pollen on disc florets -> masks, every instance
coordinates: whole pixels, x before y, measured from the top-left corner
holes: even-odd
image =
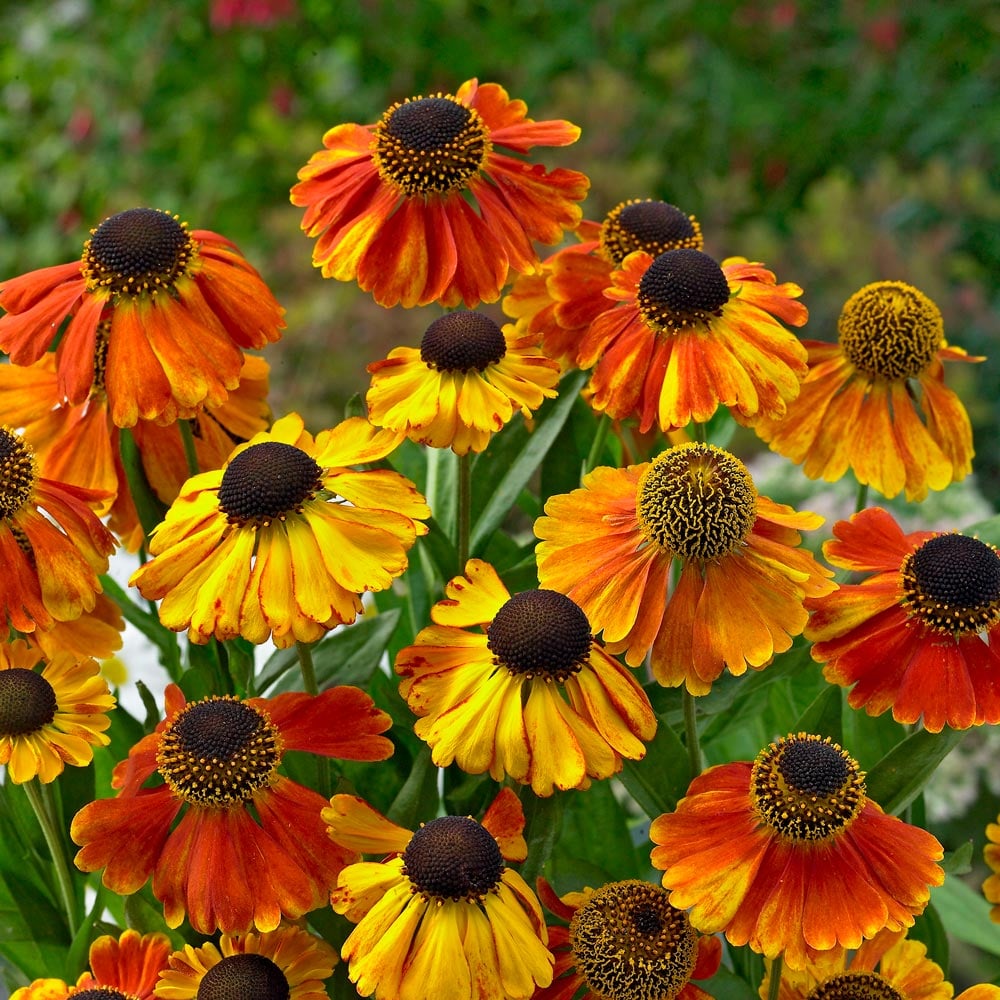
[[[637,880],[626,880],[608,884],[597,890],[576,910],[570,925],[570,941],[577,969],[583,975],[593,995],[610,1000],[673,1000],[690,980],[697,959],[697,936],[684,912],[671,906],[666,889]]]
[[[759,753],[752,766],[750,788],[754,808],[761,820],[787,842],[814,842],[828,840],[841,834],[859,814],[866,800],[864,777],[855,760],[837,744],[826,738],[800,732],[781,739],[771,744]]]
[[[82,272],[90,291],[107,290],[114,296],[135,296],[172,291],[179,278],[187,272],[197,254],[197,244],[188,231],[187,222],[181,222],[178,216],[152,208],[134,208],[110,217],[91,231],[91,237],[84,245]]]
[[[33,450],[26,440],[11,427],[5,425],[0,427],[0,519],[7,519],[13,517],[28,503],[38,479],[37,461]]]
[[[864,971],[848,971],[831,977],[818,985],[809,994],[806,1000],[904,1000],[905,995],[898,990],[882,976],[874,972]]]
[[[745,465],[729,453],[712,445],[693,443],[674,447],[662,453],[650,462],[640,477],[637,489],[637,518],[645,535],[664,549],[690,560],[706,561],[722,557],[739,548],[749,536],[756,520],[757,492]]]
[[[137,1000],[136,996],[114,987],[99,985],[84,990],[72,991],[69,995],[75,1000]]]
[[[433,370],[465,373],[474,369],[481,372],[502,360],[506,354],[507,344],[501,328],[487,315],[472,311],[458,310],[439,317],[430,324],[423,335],[420,350],[421,360]]]
[[[171,721],[162,733],[156,757],[158,770],[171,790],[188,801],[206,805],[229,806],[247,800],[258,790],[268,785],[282,757],[283,743],[280,733],[263,710],[230,696],[208,698],[185,706]]]
[[[0,736],[13,737],[23,736],[37,732],[53,721],[58,707],[55,691],[49,682],[38,672],[24,668],[0,669]]]
[[[630,253],[643,251],[655,257],[669,250],[684,249],[702,250],[704,242],[700,225],[695,217],[666,202],[648,199],[623,201],[607,215],[602,225],[599,239],[602,252],[617,268]]]
[[[591,626],[585,614],[574,601],[559,592],[543,589],[523,591],[511,597],[498,611],[489,627],[487,644],[497,662],[512,673],[529,679],[535,677],[549,681],[562,682],[581,669],[590,652],[592,641]]]
[[[867,285],[852,295],[844,305],[838,323],[840,345],[846,356],[856,368],[873,378],[896,381],[917,377],[928,369],[944,340],[943,321],[937,305],[921,291],[901,281],[882,281]]]
[[[709,326],[714,318],[720,316],[723,308],[730,298],[730,288],[722,268],[714,259],[697,249],[674,249],[662,253],[654,259],[640,280],[637,298],[638,309],[647,325],[654,331],[668,333],[693,326]]]
[[[483,167],[492,148],[487,127],[476,110],[461,103],[452,95],[439,93],[428,97],[419,97],[395,104],[384,113],[374,131],[373,158],[381,177],[407,196],[445,193],[466,188],[469,182]]]
[[[225,957],[206,971],[200,980],[195,1000],[277,1000],[289,1000],[291,989],[287,978],[279,966],[267,956],[248,952]]]
[[[323,470],[311,456],[295,446],[276,441],[265,441],[247,447],[233,458],[225,469],[218,492],[220,510],[227,515],[230,523],[264,525],[302,510],[304,504],[322,488]]]
[[[505,864],[496,839],[482,826],[470,817],[446,816],[434,820],[424,825],[414,833],[402,856],[405,874],[414,886],[414,890],[429,899],[478,901],[498,885],[505,869]]]
[[[905,558],[900,571],[904,607],[910,617],[918,620],[936,632],[958,636],[987,631],[1000,623],[1000,555],[994,547],[978,539],[957,533],[948,533],[931,537]]]

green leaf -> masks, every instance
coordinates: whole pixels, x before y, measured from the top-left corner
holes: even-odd
[[[897,815],[916,798],[943,759],[961,742],[965,732],[946,729],[937,735],[922,729],[901,742],[892,750],[868,773],[866,781],[868,796],[890,814]]]
[[[150,537],[154,528],[164,519],[167,508],[153,491],[146,477],[139,449],[130,430],[124,427],[119,429],[120,454],[130,494],[146,539]]]
[[[430,746],[424,746],[412,763],[409,775],[393,802],[388,812],[388,816],[393,822],[408,829],[416,829],[420,822],[424,822],[436,816],[439,802],[438,787],[438,768],[432,763]]]
[[[181,660],[177,634],[161,625],[158,615],[145,610],[133,600],[126,590],[121,587],[109,574],[100,577],[104,592],[117,604],[127,622],[139,630],[159,651],[159,659],[173,681],[177,681],[181,673]]]
[[[961,875],[968,874],[972,869],[972,860],[974,852],[974,843],[971,838],[964,841],[956,850],[947,853],[940,865],[948,875]]]
[[[948,936],[945,926],[934,904],[928,904],[923,913],[915,919],[914,927],[907,933],[907,937],[912,940],[922,941],[927,948],[928,953],[927,957],[940,966],[946,979],[949,977],[950,951]]]
[[[1000,935],[995,924],[990,921],[990,905],[980,893],[975,891],[959,878],[948,876],[942,886],[931,888],[931,901],[948,932],[959,940],[994,955],[1000,956]]]
[[[566,794],[573,794],[557,791],[547,797],[538,797],[526,785],[522,790],[520,796],[525,817],[525,825],[524,836],[527,843],[527,858],[520,868],[520,873],[530,887],[534,887],[536,878],[541,872],[552,854],[559,839]]]
[[[799,718],[792,730],[827,737],[842,745],[842,706],[843,702],[842,689],[836,686],[830,685],[819,694]]]
[[[645,757],[640,761],[624,761],[620,780],[650,820],[661,814],[673,811],[678,801],[686,792],[691,779],[690,762],[686,748],[676,732],[660,717],[655,737],[647,744]]]

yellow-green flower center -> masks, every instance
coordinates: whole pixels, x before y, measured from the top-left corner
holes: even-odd
[[[242,953],[225,957],[205,972],[198,986],[196,1000],[289,1000],[291,989],[285,974],[277,964],[266,956],[254,953]]]
[[[570,927],[570,941],[578,972],[584,976],[592,994],[607,1000],[673,1000],[690,980],[697,959],[697,937],[684,912],[670,905],[668,891],[636,879],[607,884],[598,890],[574,914]]]
[[[840,345],[846,356],[856,368],[872,378],[897,381],[918,377],[929,367],[944,339],[942,316],[936,304],[918,289],[900,281],[882,281],[867,285],[850,297],[843,307],[838,323]]]
[[[180,222],[178,217],[162,211],[148,208],[135,208],[110,217],[93,230],[91,237],[85,244],[82,260],[82,272],[90,291],[105,289],[115,296],[127,295],[134,296],[172,291],[179,278],[186,273],[197,254],[197,245],[187,230],[187,223]]]
[[[395,104],[384,113],[374,132],[373,158],[381,177],[407,196],[445,193],[466,188],[469,182],[484,166],[491,149],[488,129],[477,111],[459,102],[451,95],[439,94],[427,98],[419,97]]]
[[[313,498],[322,486],[323,470],[310,455],[295,446],[275,441],[265,441],[245,448],[230,461],[224,472],[218,494],[220,510],[226,514],[231,523],[264,526],[275,520],[283,520],[290,514],[301,511],[306,501]]]
[[[73,1000],[138,1000],[134,995],[110,986],[97,986],[79,991],[71,991],[70,995]]]
[[[671,333],[694,326],[708,327],[714,317],[719,317],[730,296],[729,284],[720,265],[710,257],[697,249],[674,249],[662,253],[654,259],[640,280],[637,297],[638,310],[646,323],[655,332]]]
[[[592,636],[590,624],[584,612],[571,599],[556,591],[540,589],[522,592],[513,596],[500,608],[489,628],[487,644],[497,662],[512,673],[527,678],[539,677],[547,681],[562,682],[581,669],[591,650]]]
[[[57,699],[54,689],[48,681],[34,670],[23,668],[0,669],[0,736],[17,737],[37,732],[53,721],[57,708]]]
[[[498,885],[506,867],[496,840],[484,827],[469,817],[446,816],[427,823],[414,833],[403,855],[404,873],[413,884],[414,890],[429,899],[446,900],[479,900]]]
[[[422,338],[420,352],[421,360],[432,369],[448,372],[467,372],[474,369],[481,372],[503,359],[506,353],[506,341],[500,327],[489,317],[478,312],[459,310],[437,318],[429,325]]]
[[[806,1000],[904,1000],[904,994],[893,986],[882,976],[874,972],[854,971],[840,974],[832,977],[815,987],[808,996]]]
[[[667,251],[684,248],[701,250],[704,242],[700,225],[694,216],[689,216],[673,205],[662,201],[648,200],[629,200],[618,205],[607,215],[602,225],[600,236],[601,249],[608,260],[617,267],[632,252],[643,251],[655,257]]]
[[[908,614],[936,632],[958,636],[986,631],[1000,623],[1000,555],[994,547],[977,539],[957,533],[948,533],[929,538],[905,558],[900,571],[904,605]]]
[[[817,842],[837,837],[851,824],[860,812],[866,800],[864,777],[857,764],[840,746],[828,738],[802,733],[776,741],[760,752],[752,765],[750,791],[753,804],[760,819],[787,842]]]
[[[173,792],[188,801],[204,805],[230,806],[245,801],[258,790],[267,786],[282,757],[283,743],[279,732],[265,711],[230,696],[206,698],[183,708],[163,731],[156,757],[158,770]]]
[[[28,503],[38,479],[37,462],[33,450],[23,437],[9,426],[1,426],[0,431],[0,519],[9,519],[15,515]]]
[[[711,445],[697,443],[677,446],[662,453],[650,463],[640,477],[637,489],[637,517],[644,536],[667,551],[689,560],[706,561],[722,557],[741,547],[751,532],[756,519],[757,492],[745,465],[728,452]]]

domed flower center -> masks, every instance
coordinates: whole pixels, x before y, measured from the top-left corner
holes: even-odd
[[[242,953],[227,956],[206,971],[198,986],[196,1000],[274,1000],[289,1000],[291,988],[285,975],[276,963],[266,956],[254,953]]]
[[[708,326],[713,318],[719,316],[730,297],[730,289],[724,273],[716,261],[698,249],[676,249],[663,252],[652,262],[639,282],[637,301],[639,310],[647,325],[654,331],[670,333],[694,325]]]
[[[849,298],[843,308],[838,323],[840,346],[854,367],[873,378],[896,381],[917,377],[928,368],[943,342],[943,320],[936,304],[916,288],[899,281],[882,281],[865,286]]]
[[[297,447],[278,441],[266,441],[248,447],[235,456],[226,467],[218,493],[220,510],[227,515],[231,523],[266,525],[276,519],[285,519],[289,514],[301,511],[303,504],[321,488],[323,471],[313,458]]]
[[[75,1000],[138,1000],[135,996],[110,986],[97,986],[80,991],[71,992],[70,996]]]
[[[57,708],[57,700],[54,689],[49,682],[34,670],[23,668],[0,669],[0,736],[17,737],[37,732],[53,721]]]
[[[488,129],[477,111],[457,101],[453,96],[439,94],[426,98],[421,97],[395,104],[384,113],[374,132],[374,161],[382,178],[408,196],[436,193],[441,194],[466,188],[470,179],[483,167],[492,148]]]
[[[584,612],[571,599],[556,591],[540,589],[526,591],[515,595],[500,608],[489,628],[487,644],[497,662],[514,674],[561,682],[580,670],[590,651],[592,639],[590,624]]]
[[[422,337],[420,352],[422,361],[433,369],[450,372],[467,372],[473,368],[481,372],[502,360],[506,353],[506,342],[501,328],[487,315],[471,311],[455,311],[440,317],[431,323]]]
[[[677,446],[662,453],[650,463],[640,477],[637,490],[637,518],[646,537],[668,551],[689,560],[707,561],[724,556],[739,548],[750,534],[756,519],[757,491],[744,464],[727,452],[711,445],[697,443]]]
[[[162,734],[156,760],[159,772],[174,793],[193,803],[228,806],[245,801],[257,790],[267,786],[282,756],[283,745],[280,734],[265,712],[230,696],[212,697],[188,705],[171,721]]]
[[[670,905],[668,891],[636,879],[607,884],[592,894],[588,901],[575,912],[570,927],[570,940],[578,971],[584,976],[592,993],[607,1000],[673,1000],[689,982],[697,957],[697,937],[684,912]]]
[[[404,872],[419,892],[429,898],[473,901],[480,899],[500,882],[505,866],[497,841],[487,830],[469,817],[446,816],[429,822],[414,833],[403,855]]]
[[[814,842],[834,838],[844,831],[860,813],[867,797],[863,776],[855,761],[838,745],[827,738],[802,733],[776,741],[759,753],[751,769],[751,796],[759,818],[787,841]]]
[[[806,1000],[904,1000],[905,994],[895,988],[882,976],[874,972],[854,971],[833,976],[814,988],[808,996]]]
[[[91,291],[105,289],[115,296],[153,294],[171,291],[180,276],[186,272],[197,252],[197,245],[186,229],[188,225],[169,213],[149,208],[135,208],[110,217],[93,230],[91,237],[84,245],[82,272]]]
[[[600,235],[600,246],[606,257],[617,267],[631,253],[642,250],[655,258],[667,251],[683,248],[701,250],[704,243],[700,226],[694,216],[688,216],[675,206],[666,202],[650,200],[634,201],[622,202],[608,214],[603,223]]]
[[[959,636],[985,631],[1000,623],[1000,555],[993,547],[977,539],[956,533],[933,536],[905,558],[900,571],[905,605],[909,616],[918,618],[933,631]]]
[[[20,434],[7,425],[0,427],[0,519],[8,519],[17,514],[30,499],[38,478],[37,464],[33,450]]]

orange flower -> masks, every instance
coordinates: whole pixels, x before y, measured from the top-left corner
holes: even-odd
[[[531,241],[554,244],[579,223],[589,180],[577,171],[558,169],[550,171],[497,150],[524,154],[536,146],[563,146],[576,142],[580,129],[566,121],[535,121],[527,117],[525,102],[510,99],[504,88],[471,80],[464,82],[455,95],[440,93],[393,104],[375,125],[342,124],[331,129],[323,137],[325,149],[313,155],[290,192],[293,204],[307,208],[301,226],[310,237],[318,237],[312,260],[326,277],[355,281],[382,306],[411,306],[439,302],[448,306],[496,301],[511,269],[530,271],[538,260]]]

